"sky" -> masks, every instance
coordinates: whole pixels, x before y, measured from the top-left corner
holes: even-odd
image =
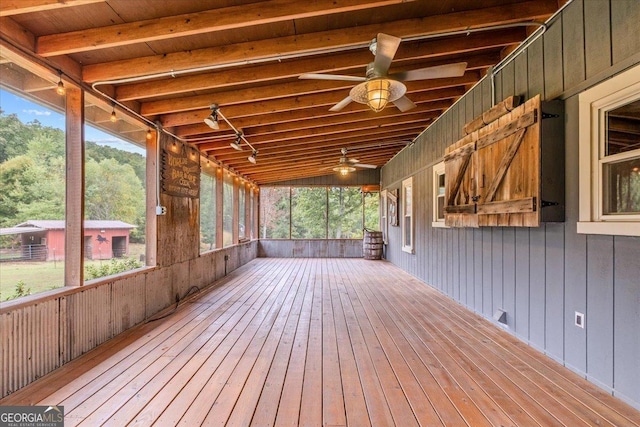
[[[46,107],[37,104],[4,90],[0,89],[0,107],[6,115],[12,114],[16,114],[23,123],[27,123],[32,121],[37,120],[43,125],[64,130],[65,122],[64,115],[58,113]],[[126,151],[138,153],[144,155],[145,151],[143,148],[120,139],[87,125],[85,127],[85,140],[108,146]]]

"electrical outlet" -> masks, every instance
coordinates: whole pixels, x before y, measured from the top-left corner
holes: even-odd
[[[585,328],[585,315],[582,313],[576,311],[575,314],[575,326],[582,328]]]
[[[166,212],[166,207],[162,206],[156,206],[156,215],[160,216],[161,215],[165,215],[167,211]]]

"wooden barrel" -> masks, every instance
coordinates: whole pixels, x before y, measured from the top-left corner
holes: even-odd
[[[382,255],[383,245],[383,235],[381,231],[372,231],[364,229],[363,250],[364,258],[370,260],[377,260],[381,259]]]

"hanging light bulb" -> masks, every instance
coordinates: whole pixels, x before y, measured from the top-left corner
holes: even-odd
[[[62,72],[60,70],[59,73],[59,81],[57,85],[56,92],[57,94],[62,96],[65,95],[66,91],[64,84],[61,79]]]
[[[388,102],[390,97],[390,80],[381,78],[371,80],[366,83],[367,99],[367,105],[376,112],[378,112],[384,109]]]
[[[110,121],[114,123],[117,122],[117,116],[115,110],[115,108],[113,108],[110,117]]]
[[[256,164],[257,156],[258,151],[257,150],[253,150],[252,155],[248,157],[248,161],[252,163],[252,164]]]
[[[236,135],[236,140],[229,145],[236,150],[241,151],[243,151],[242,146],[241,148],[242,140],[242,134],[243,133],[239,132]]]
[[[152,134],[151,129],[148,129],[147,133],[146,134],[146,138],[147,140],[151,140],[152,138]]]

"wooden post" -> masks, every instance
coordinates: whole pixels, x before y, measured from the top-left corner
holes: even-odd
[[[77,286],[83,284],[84,238],[84,184],[85,180],[84,157],[84,93],[82,89],[69,86],[66,91],[66,106],[65,117],[66,121],[65,140],[66,149],[65,204],[66,208],[65,223],[65,261],[64,280],[65,286]]]
[[[157,254],[158,241],[157,224],[156,205],[160,204],[159,189],[159,182],[160,173],[158,169],[159,154],[158,153],[158,137],[155,130],[151,139],[147,141],[146,148],[146,234],[145,239],[146,243],[145,256],[145,264],[148,266],[155,266],[157,262],[156,258]]]

